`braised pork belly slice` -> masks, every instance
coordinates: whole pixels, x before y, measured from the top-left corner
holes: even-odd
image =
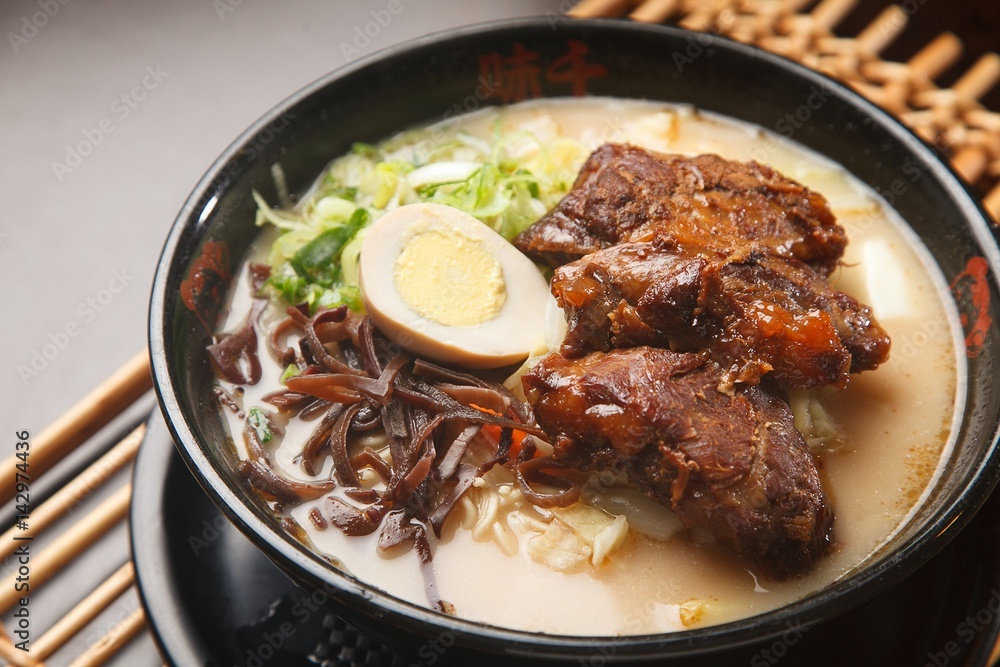
[[[567,315],[569,330],[560,352],[573,358],[587,353],[647,344],[682,351],[708,351],[724,367],[726,384],[737,382],[756,384],[766,373],[787,390],[826,385],[845,386],[850,373],[874,369],[888,358],[890,340],[867,306],[831,286],[818,272],[798,260],[756,252],[743,256],[724,256],[656,242],[621,244],[600,250],[557,269],[550,288]]]
[[[724,370],[706,355],[677,353],[659,348],[639,347],[569,359],[559,354],[548,354],[522,380],[539,425],[548,433],[558,459],[579,470],[625,472],[630,483],[655,500],[673,508],[688,527],[703,527],[720,543],[768,577],[780,580],[806,572],[830,546],[833,512],[822,487],[814,459],[802,436],[795,430],[791,410],[779,394],[762,385],[740,387],[733,396],[717,390]]]
[[[514,239],[515,246],[530,257],[554,268],[595,251],[627,241],[642,241],[670,235],[681,246],[691,242],[727,254],[757,250],[802,261],[827,276],[841,259],[847,242],[845,230],[837,223],[824,197],[783,176],[765,165],[728,160],[715,155],[686,156],[661,154],[624,144],[606,144],[595,150],[584,164],[570,192],[549,213]]]

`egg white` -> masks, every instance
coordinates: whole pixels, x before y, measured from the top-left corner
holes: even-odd
[[[497,233],[475,218],[455,208],[438,204],[421,203],[399,207],[382,216],[369,228],[362,244],[359,263],[359,283],[364,304],[373,321],[386,336],[404,348],[425,358],[470,368],[496,368],[521,362],[545,342],[546,312],[550,299],[548,284],[535,264]],[[506,297],[495,317],[479,323],[465,326],[449,326],[436,321],[411,307],[400,294],[396,284],[397,262],[408,240],[419,234],[436,230],[473,240],[500,264]]]

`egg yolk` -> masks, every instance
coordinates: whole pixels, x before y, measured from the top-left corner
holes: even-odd
[[[480,241],[469,237],[456,230],[436,228],[419,231],[408,239],[397,259],[394,270],[394,280],[397,291],[408,307],[421,316],[446,326],[473,326],[494,319],[500,312],[506,300],[506,290],[502,267],[497,259],[483,247]]]

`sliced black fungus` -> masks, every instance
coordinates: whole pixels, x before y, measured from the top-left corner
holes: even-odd
[[[264,299],[254,299],[250,312],[242,325],[235,332],[221,334],[213,344],[208,346],[207,351],[221,377],[231,383],[241,385],[255,385],[261,378],[262,370],[257,351],[256,321],[266,304]]]
[[[419,359],[413,360],[380,334],[369,319],[356,316],[346,308],[322,310],[311,317],[305,307],[290,307],[268,337],[269,350],[279,363],[295,365],[300,371],[285,380],[285,388],[266,395],[263,400],[290,417],[321,418],[303,445],[300,461],[307,473],[316,475],[328,454],[333,462],[330,481],[320,484],[303,484],[287,480],[274,471],[254,429],[245,431],[250,460],[240,463],[240,474],[265,496],[286,504],[315,499],[341,485],[345,500],[331,495],[307,516],[317,530],[332,525],[351,537],[379,532],[379,549],[391,549],[408,545],[419,555],[430,605],[448,614],[455,608],[438,596],[432,565],[433,551],[429,533],[439,537],[447,519],[478,476],[508,460],[514,430],[544,438],[525,405],[501,385]],[[523,461],[517,468],[518,484],[543,506],[562,506],[580,492],[570,479],[559,475],[558,464]],[[479,466],[466,461],[467,450],[486,424],[501,429],[496,455]],[[383,431],[389,453],[388,461],[368,446],[351,457],[348,444],[356,437],[374,435]],[[366,468],[373,470],[385,487],[380,491],[362,486],[360,471]],[[554,487],[555,493],[538,493],[533,486]],[[298,346],[286,339],[298,334]]]
[[[337,485],[332,482],[316,484],[309,484],[292,481],[275,473],[268,465],[259,461],[243,460],[238,467],[238,471],[251,487],[281,503],[303,502],[313,500],[331,492]]]
[[[580,486],[567,476],[574,472],[560,462],[548,457],[534,458],[534,445],[528,444],[522,446],[521,459],[516,467],[516,473],[518,485],[525,498],[534,505],[544,508],[558,508],[567,507],[579,501],[581,491]],[[544,493],[535,489],[533,485],[543,485],[557,490],[552,493]]]

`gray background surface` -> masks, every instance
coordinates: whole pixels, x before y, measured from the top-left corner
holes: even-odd
[[[458,0],[398,0],[403,10],[365,42],[356,36],[390,0],[348,1],[185,0],[181,2],[130,2],[123,0],[5,0],[0,6],[0,275],[4,320],[0,328],[0,449],[4,458],[13,450],[15,429],[36,434],[145,346],[148,290],[164,238],[185,197],[215,158],[243,129],[290,93],[346,62],[345,44],[363,56],[418,35],[492,19],[559,11],[559,0],[509,0],[505,2],[462,2]],[[31,594],[34,639],[91,588],[127,560],[128,532],[122,525],[84,554],[65,574]],[[135,594],[125,595],[47,664],[64,665],[137,607]],[[117,665],[156,665],[162,662],[147,634],[131,644],[112,662]],[[128,478],[122,473],[54,528],[58,533]],[[10,562],[0,564],[0,575],[10,571]],[[35,542],[41,550],[50,536]]]

